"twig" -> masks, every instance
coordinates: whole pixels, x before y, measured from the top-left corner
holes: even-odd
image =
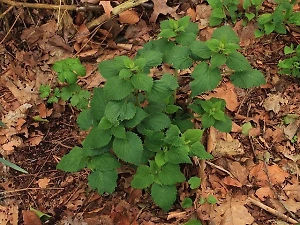
[[[0,46],[8,36],[15,25],[17,21],[20,16],[20,12],[15,19],[14,23],[12,25],[7,33],[4,37],[0,42]]]
[[[0,20],[2,18],[10,11],[14,8],[14,6],[10,6],[7,10],[0,15]]]
[[[91,29],[97,26],[98,25],[103,23],[114,17],[127,10],[142,4],[148,1],[149,0],[129,0],[113,8],[110,17],[105,14],[104,14],[88,23],[87,26],[88,29]]]
[[[0,195],[8,194],[13,193],[22,192],[22,191],[37,190],[62,190],[65,188],[23,188],[21,189],[9,190],[0,192]]]
[[[50,4],[34,3],[18,2],[10,0],[0,0],[0,2],[2,2],[9,5],[16,7],[36,8],[45,9],[54,9],[59,10],[57,9],[68,10],[78,10],[78,6],[76,5],[60,5]]]
[[[276,210],[256,200],[250,197],[248,197],[247,200],[249,202],[252,204],[257,206],[278,217],[288,222],[293,224],[297,224],[298,222],[295,220]]]
[[[225,169],[219,166],[208,161],[205,161],[207,164],[220,170],[226,173],[231,177],[237,179],[232,173]]]

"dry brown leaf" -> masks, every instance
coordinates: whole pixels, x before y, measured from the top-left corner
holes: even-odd
[[[235,156],[244,154],[244,150],[243,147],[239,141],[240,140],[235,139],[231,141],[219,140],[217,140],[215,149],[212,152],[212,153],[215,157],[230,156]]]
[[[161,14],[165,15],[169,14],[176,19],[180,18],[179,17],[176,12],[178,6],[171,8],[173,7],[169,7],[166,3],[167,3],[167,0],[152,0],[152,1],[154,4],[153,8],[153,12],[149,20],[151,22],[156,22],[157,19],[160,13]]]
[[[3,225],[17,225],[18,223],[18,206],[17,206],[13,204],[9,204],[8,206],[1,206],[0,204],[0,224]]]
[[[35,212],[28,210],[23,210],[22,213],[23,217],[24,225],[42,225],[41,221]]]
[[[226,108],[231,111],[235,111],[239,105],[239,103],[237,99],[237,95],[234,89],[234,85],[230,82],[225,82],[227,83],[224,83],[219,87],[215,89],[214,90],[211,94],[208,95],[208,98],[214,97],[217,98],[221,98],[225,100],[226,102]]]
[[[214,214],[213,212],[211,216],[211,220],[214,224],[231,225],[243,225],[252,224],[254,221],[254,219],[245,206],[244,207],[245,201],[242,197],[238,198],[228,198],[227,201],[217,207],[216,208]]]
[[[274,193],[270,187],[269,186],[266,186],[262,187],[256,190],[255,195],[256,193],[256,195],[261,201],[265,201],[266,196],[267,197],[271,197],[272,198],[274,197]]]
[[[31,146],[35,146],[39,145],[41,141],[42,141],[44,136],[42,135],[38,135],[31,137],[26,141],[29,142],[30,147]]]
[[[263,104],[264,108],[269,111],[272,111],[277,114],[280,110],[281,108],[281,104],[285,104],[289,102],[287,100],[283,98],[281,94],[268,94],[268,96],[265,100]]]
[[[237,178],[242,185],[244,185],[246,184],[249,172],[246,168],[246,167],[241,165],[239,162],[235,161],[230,161],[228,164],[228,168],[231,173]]]
[[[187,11],[187,15],[189,15],[190,16],[192,21],[195,22],[197,18],[197,14],[195,10],[192,8],[188,8]]]
[[[102,5],[104,9],[105,14],[109,17],[110,17],[111,13],[111,12],[113,9],[113,7],[111,5],[111,1],[101,1],[100,0],[99,5]]]
[[[295,183],[293,184],[289,184],[285,186],[283,190],[284,190],[286,194],[289,198],[293,198],[298,201],[300,201],[300,188],[299,183]]]
[[[243,185],[236,179],[229,176],[228,176],[224,178],[223,177],[222,182],[225,184],[231,186],[238,187],[242,187]]]
[[[127,10],[119,14],[119,18],[118,19],[120,23],[133,24],[135,24],[139,22],[140,18],[136,11],[132,10]]]
[[[38,186],[41,188],[46,188],[48,185],[50,181],[50,179],[48,178],[41,178],[43,179],[39,179],[37,182]]]

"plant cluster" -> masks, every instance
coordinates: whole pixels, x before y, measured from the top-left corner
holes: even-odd
[[[299,26],[300,24],[300,12],[295,12],[293,11],[293,7],[297,4],[297,0],[275,0],[275,3],[277,3],[277,5],[273,13],[265,13],[259,16],[257,20],[258,24],[258,29],[255,33],[255,37],[260,37],[264,35],[265,34],[269,34],[275,31],[276,32],[280,34],[286,34],[287,31],[286,28],[287,25],[292,24]]]
[[[298,46],[295,48],[292,43],[291,46],[285,46],[284,50],[284,54],[288,56],[288,58],[283,60],[278,63],[278,66],[280,70],[279,72],[282,74],[291,75],[295,77],[300,77],[300,45],[296,45]]]
[[[67,58],[67,59],[59,61],[54,64],[52,68],[56,73],[57,71],[59,81],[66,84],[66,86],[59,89],[57,86],[53,91],[49,85],[40,85],[40,98],[48,98],[47,103],[57,103],[60,98],[65,101],[70,101],[71,105],[79,109],[83,109],[87,108],[88,104],[88,99],[90,98],[90,94],[87,90],[83,90],[77,83],[78,76],[83,76],[86,74],[86,70],[79,60],[75,58]]]
[[[190,22],[190,18],[186,16],[178,20],[166,20],[161,23],[161,31],[158,39],[150,41],[143,46],[132,59],[126,56],[118,56],[111,60],[104,61],[99,64],[99,71],[106,80],[105,86],[94,89],[89,108],[82,111],[77,119],[77,123],[81,129],[89,131],[81,147],[77,146],[62,158],[56,168],[64,171],[73,172],[86,168],[90,169],[88,180],[90,187],[97,190],[100,194],[113,192],[117,185],[118,173],[116,169],[120,167],[122,161],[137,169],[130,184],[134,188],[144,189],[150,192],[155,203],[164,210],[168,211],[174,203],[177,197],[177,184],[183,182],[187,179],[181,170],[181,164],[192,164],[191,157],[198,157],[202,159],[213,159],[212,155],[206,152],[201,140],[205,129],[212,126],[221,131],[226,132],[231,132],[231,121],[225,112],[225,100],[214,98],[207,100],[201,100],[198,96],[205,92],[216,88],[222,79],[221,69],[227,68],[226,75],[234,85],[243,88],[249,88],[266,83],[263,74],[257,70],[253,69],[245,57],[237,51],[239,47],[239,38],[229,26],[220,27],[215,30],[210,40],[203,42],[196,40],[198,28],[195,23]],[[184,106],[177,103],[176,94],[179,88],[178,80],[180,71],[188,68],[192,69],[190,86],[191,92]],[[150,76],[150,69],[159,68],[162,64],[166,64],[174,68],[174,73],[154,77]],[[200,187],[200,178],[190,178],[188,182],[191,189]],[[201,121],[202,129],[194,129],[194,121]]]

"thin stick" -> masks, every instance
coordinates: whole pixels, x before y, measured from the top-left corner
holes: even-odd
[[[96,26],[105,22],[114,17],[127,10],[137,6],[144,3],[148,1],[149,0],[129,0],[113,8],[110,17],[105,14],[104,14],[88,23],[87,26],[88,30],[89,29],[96,27]]]
[[[208,161],[205,161],[207,164],[220,170],[226,173],[231,177],[237,179],[232,173],[225,169],[219,166]]]
[[[278,217],[288,222],[293,224],[297,224],[298,222],[295,220],[276,210],[256,200],[250,197],[248,197],[247,200],[249,202],[252,204],[257,206]]]
[[[78,6],[76,5],[60,5],[50,4],[34,3],[18,2],[10,0],[0,0],[0,2],[2,2],[9,5],[17,7],[35,8],[46,9],[53,9],[60,10],[58,9],[65,10],[77,10]]]

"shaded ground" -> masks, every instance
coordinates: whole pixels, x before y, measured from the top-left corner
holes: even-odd
[[[166,18],[163,14],[170,13],[173,17],[185,15],[186,10],[193,18],[193,8],[195,13],[195,19],[201,29],[199,36],[201,40],[209,39],[213,29],[204,25],[208,18],[202,13],[206,6],[198,1],[173,1],[159,9],[163,12],[156,21],[158,3],[154,0],[154,13],[150,6],[139,6],[133,14],[118,21],[113,20],[103,25],[91,39],[89,30],[84,26],[87,15],[83,13],[72,13],[61,18],[64,22],[63,29],[57,28],[56,16],[51,10],[23,9],[14,8],[5,16],[0,29],[0,110],[2,121],[7,123],[8,129],[0,129],[0,145],[1,155],[28,171],[28,174],[22,174],[0,164],[0,201],[0,224],[8,224],[7,219],[12,224],[38,224],[36,218],[27,211],[30,206],[52,216],[46,224],[142,224],[146,225],[159,224],[182,224],[191,218],[200,218],[204,224],[289,224],[299,219],[300,201],[299,170],[300,146],[299,118],[286,125],[283,118],[289,114],[300,114],[300,89],[298,80],[278,75],[277,64],[279,60],[284,58],[283,49],[284,45],[299,44],[300,33],[293,32],[283,35],[272,34],[258,40],[252,37],[255,26],[250,24],[244,29],[239,22],[233,27],[241,38],[242,52],[254,67],[266,74],[267,84],[250,90],[243,90],[233,87],[225,77],[219,88],[203,97],[221,96],[226,100],[228,112],[234,122],[233,131],[228,135],[220,133],[211,128],[204,141],[208,149],[216,158],[210,162],[196,162],[193,166],[183,168],[183,173],[200,176],[202,180],[201,188],[195,191],[190,191],[185,184],[180,185],[178,200],[169,213],[165,213],[152,203],[149,193],[129,187],[133,170],[124,164],[119,172],[119,182],[115,194],[100,196],[87,187],[88,170],[70,174],[55,170],[61,157],[76,145],[80,144],[86,134],[78,130],[76,123],[77,111],[64,102],[47,106],[44,101],[38,97],[38,89],[41,84],[57,85],[56,76],[50,68],[54,61],[77,54],[87,67],[87,76],[80,80],[80,84],[89,90],[105,82],[96,70],[98,62],[116,55],[133,55],[140,46],[157,34],[160,20]],[[213,194],[218,200],[217,205],[199,204],[199,200]],[[184,210],[179,204],[186,196],[195,200],[194,206]],[[242,125],[249,122],[253,125],[248,137],[242,134]],[[37,114],[49,122],[40,122],[33,119]],[[134,16],[138,14],[138,20],[132,25],[127,25]],[[8,6],[0,2],[2,11],[8,10]],[[273,208],[276,212],[268,212],[266,206]],[[90,17],[95,18],[99,13],[95,13]],[[185,98],[183,92],[178,98]]]

